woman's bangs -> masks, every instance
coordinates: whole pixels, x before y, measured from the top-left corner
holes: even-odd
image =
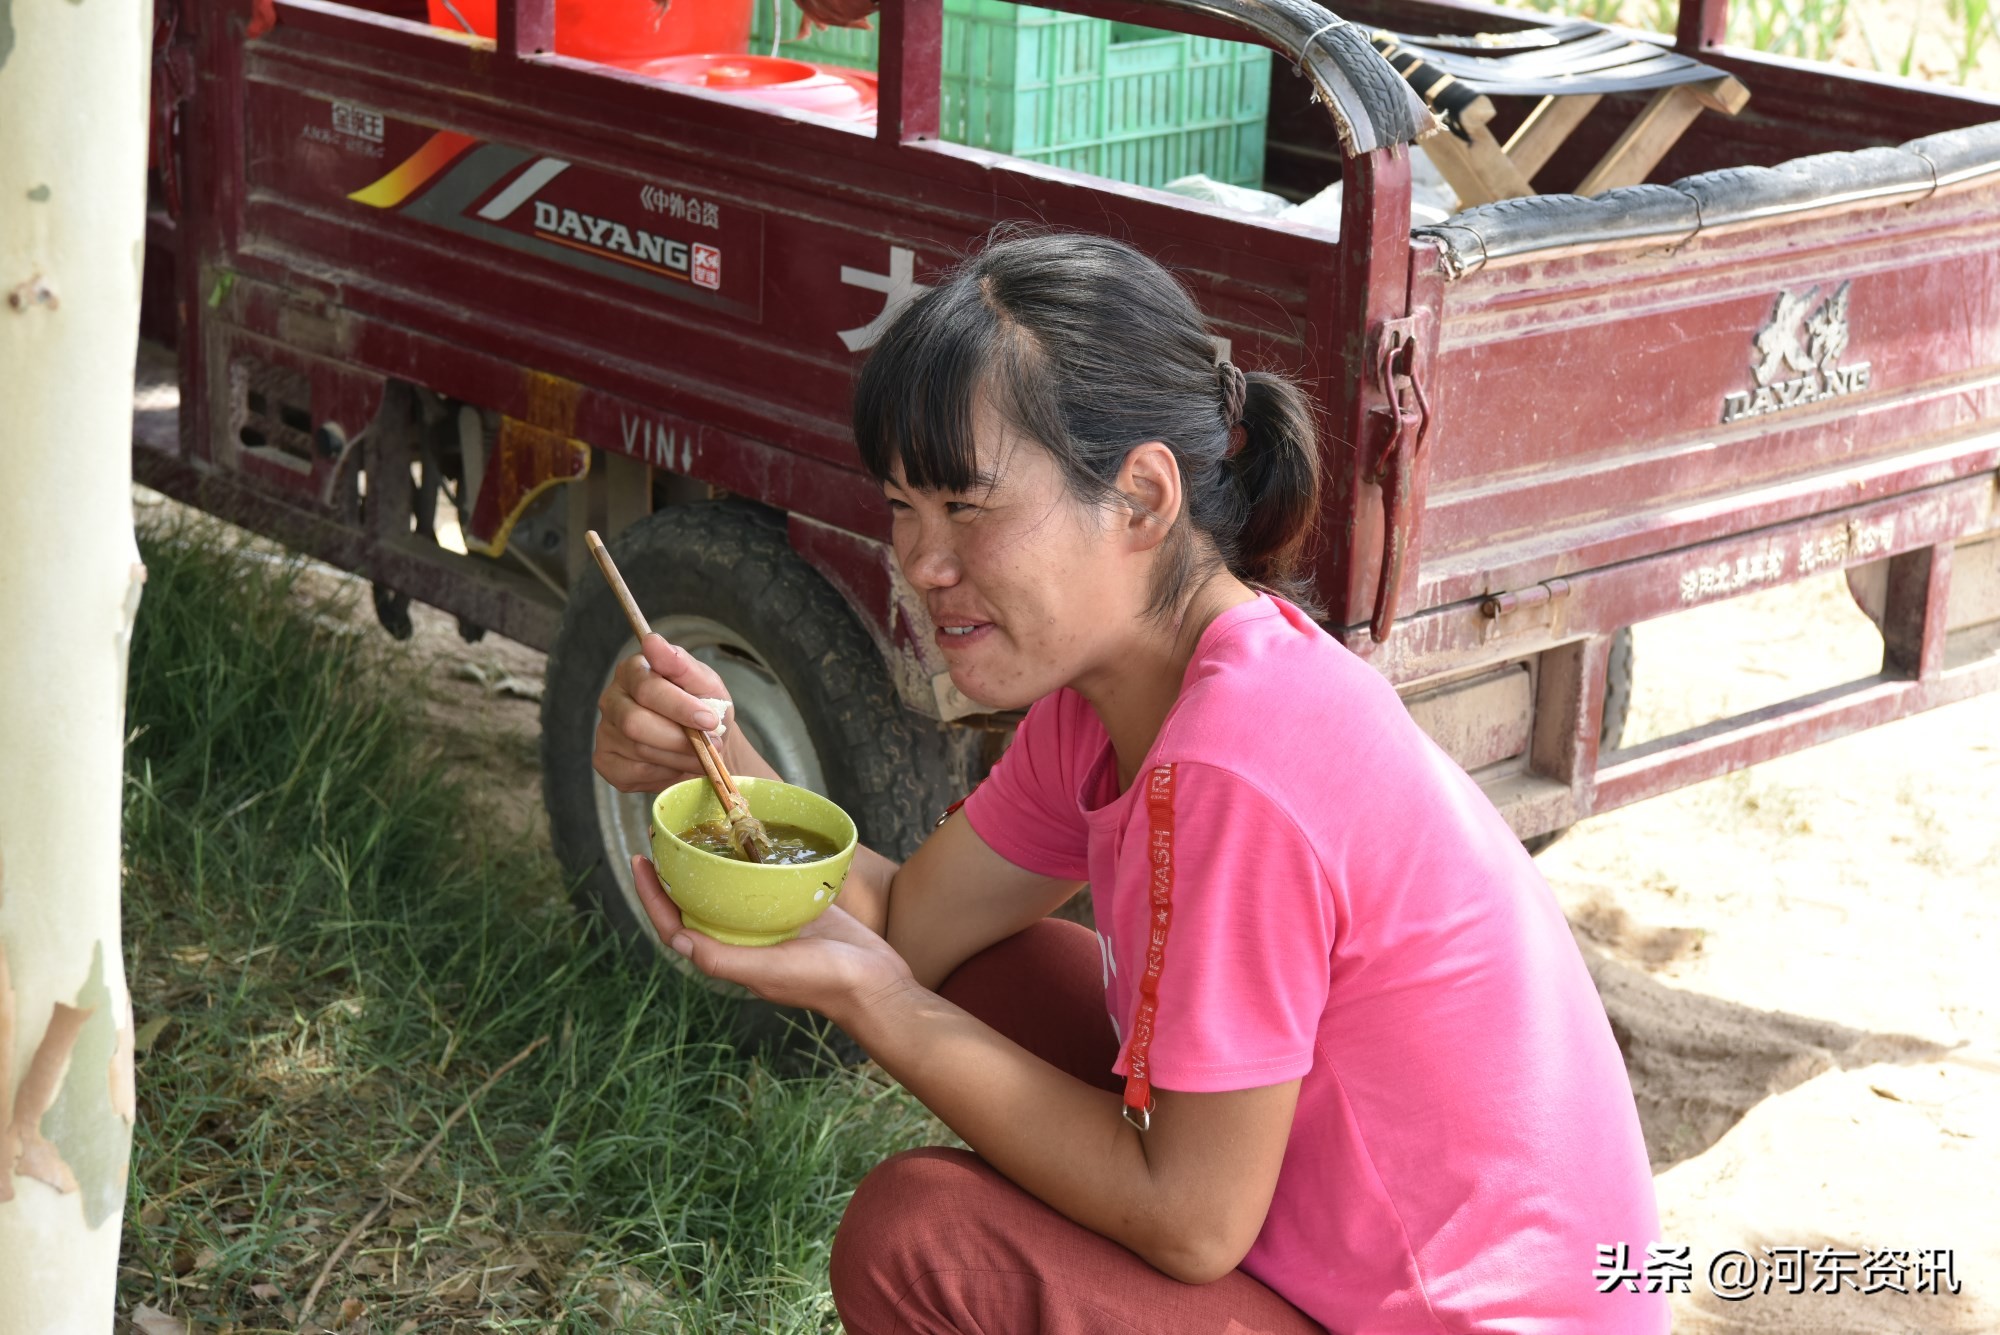
[[[903,484],[918,491],[971,491],[978,475],[973,419],[992,339],[992,329],[976,299],[967,311],[950,285],[921,295],[891,326],[862,369],[854,397],[854,432],[864,467],[878,481],[889,481],[900,464]]]

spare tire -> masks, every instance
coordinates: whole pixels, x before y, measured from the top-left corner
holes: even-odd
[[[851,813],[866,845],[892,857],[906,857],[931,829],[943,807],[964,793],[979,735],[920,716],[902,703],[875,646],[841,596],[789,546],[784,517],[740,501],[674,506],[632,526],[609,544],[622,573],[654,629],[716,669],[735,700],[736,725],[786,780],[822,792]],[[628,867],[633,854],[649,854],[649,795],[619,794],[590,765],[599,699],[617,663],[638,649],[612,592],[593,568],[572,588],[549,666],[542,710],[543,785],[554,850],[574,890],[576,905],[639,952],[691,967],[660,946],[636,899]]]

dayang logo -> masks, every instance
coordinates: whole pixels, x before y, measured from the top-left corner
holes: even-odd
[[[1816,285],[1801,295],[1780,291],[1770,320],[1754,337],[1753,377],[1756,389],[1729,393],[1723,398],[1722,423],[1782,411],[1856,393],[1869,387],[1870,363],[1841,364],[1849,344],[1848,311],[1850,280],[1815,305],[1822,288]]]
[[[455,131],[435,130],[385,175],[347,196],[355,202],[575,268],[760,318],[762,219],[756,211],[683,190],[579,168],[568,161],[478,139]],[[418,127],[383,121],[389,139],[408,139]],[[731,255],[730,292],[724,292],[723,250]],[[708,229],[704,240],[685,236],[695,228]]]
[[[683,242],[613,220],[538,199],[532,203],[535,235],[617,261],[641,264],[682,278],[712,289],[720,285],[720,253],[713,246]]]

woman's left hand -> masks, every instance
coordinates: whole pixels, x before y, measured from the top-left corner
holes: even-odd
[[[639,897],[662,941],[689,959],[704,975],[745,986],[761,998],[782,1005],[813,1010],[843,1025],[856,1011],[914,981],[903,958],[882,938],[834,902],[791,940],[768,946],[728,945],[684,924],[679,911],[663,889],[653,864],[642,856],[634,856],[633,869]]]

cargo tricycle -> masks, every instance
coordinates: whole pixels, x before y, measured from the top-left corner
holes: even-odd
[[[1721,46],[1722,0],[1685,0],[1674,37],[1618,36],[1694,62],[1748,95],[1659,131],[1656,88],[1638,77],[1572,98],[1493,95],[1479,123],[1383,57],[1391,34],[1423,34],[1434,53],[1552,45],[1540,18],[1454,0],[1347,0],[1337,17],[1309,0],[1068,0],[1034,11],[1000,0],[884,0],[874,28],[793,36],[844,73],[802,101],[759,95],[758,74],[686,83],[659,77],[655,56],[567,46],[560,0],[498,0],[489,23],[394,3],[160,1],[146,331],[173,349],[170,393],[139,414],[135,472],[152,487],[372,581],[382,624],[407,635],[410,599],[549,652],[541,750],[554,845],[587,903],[628,934],[642,927],[624,868],[647,841],[646,803],[603,784],[589,767],[596,698],[633,638],[584,557],[583,531],[605,532],[658,629],[719,669],[761,754],[852,812],[867,843],[905,854],[996,756],[1011,723],[955,690],[890,549],[883,500],[859,466],[846,415],[854,370],[899,306],[1000,223],[1094,230],[1125,238],[1184,277],[1236,363],[1298,376],[1320,411],[1328,484],[1313,560],[1328,627],[1397,685],[1411,712],[1529,840],[1606,810],[2000,685],[2000,102]],[[1836,570],[1882,633],[1880,671],[1824,691],[1628,747],[1620,739],[1634,624]],[[1465,156],[1481,129],[1514,152],[1512,194],[1412,225],[1413,142],[1443,120],[1437,149]],[[1301,222],[1162,188],[1194,172],[1298,202],[1340,184],[1339,207]],[[782,51],[797,14],[740,15],[759,60]],[[1651,139],[1643,178],[1607,187],[1602,169]]]

